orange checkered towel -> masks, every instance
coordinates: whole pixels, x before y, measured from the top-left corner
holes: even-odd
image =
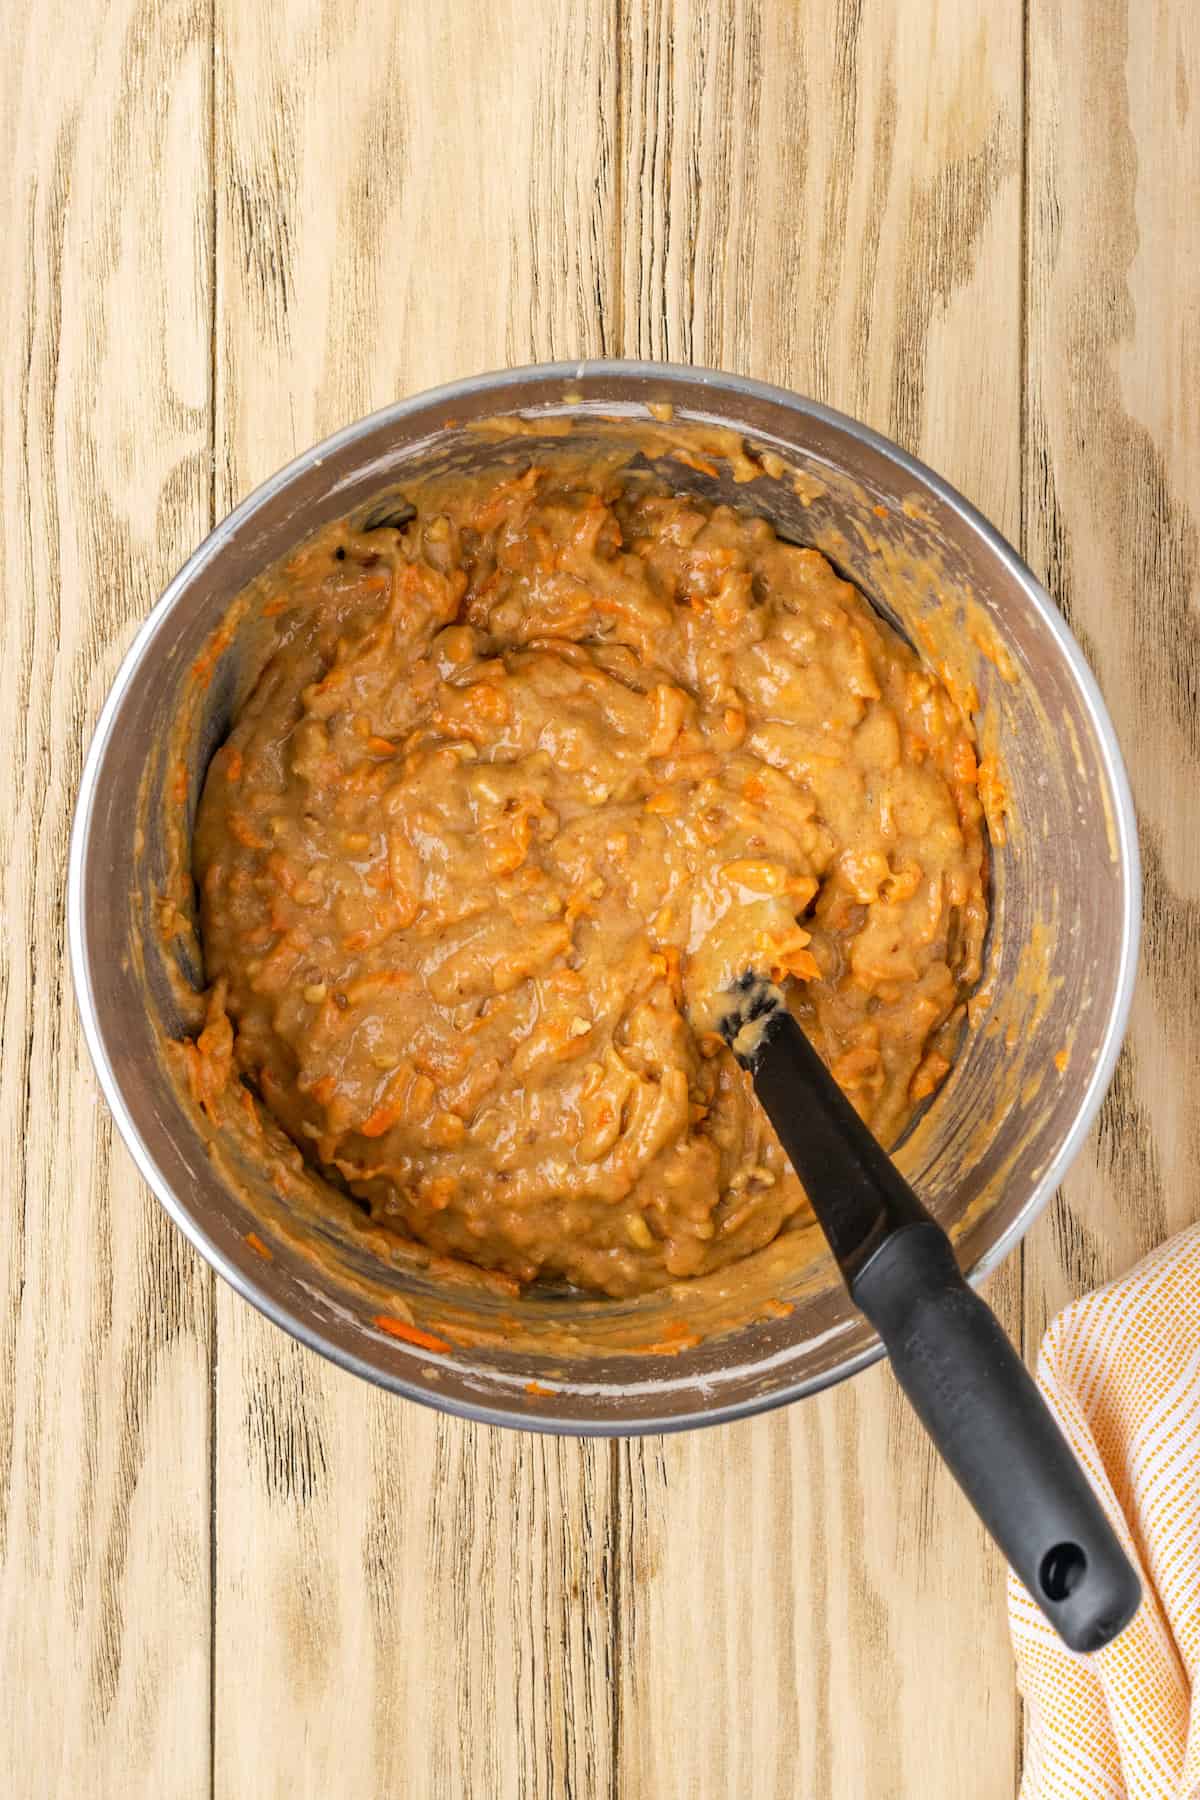
[[[1129,1274],[1066,1308],[1045,1333],[1037,1376],[1051,1407],[1088,1472],[1142,1580],[1144,1600],[1134,1620],[1113,1643],[1090,1657],[1076,1655],[1063,1645],[1024,1588],[1009,1574],[1009,1615],[1028,1726],[1022,1800],[1200,1800],[1200,1711],[1193,1712],[1193,1690],[1200,1653],[1200,1230],[1198,1225],[1162,1246]]]

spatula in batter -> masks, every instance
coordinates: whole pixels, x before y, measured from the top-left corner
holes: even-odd
[[[992,1312],[962,1277],[949,1239],[860,1119],[789,1011],[779,987],[747,973],[726,996],[720,1031],[745,1069],[806,1192],[852,1297],[879,1334],[901,1385],[942,1457],[1017,1574],[1068,1645],[1076,1651],[1095,1651],[1116,1637],[1137,1611],[1141,1587],[1096,1497],[1038,1389]]]

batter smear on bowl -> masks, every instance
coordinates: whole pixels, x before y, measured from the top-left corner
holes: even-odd
[[[765,520],[618,473],[549,463],[430,490],[411,518],[373,531],[338,523],[311,540],[274,578],[268,602],[279,644],[206,779],[193,846],[213,1022],[231,1022],[233,1064],[307,1156],[403,1236],[482,1267],[626,1297],[721,1267],[765,1245],[807,1209],[802,1191],[715,1025],[721,990],[747,968],[775,981],[874,1134],[889,1146],[948,1070],[966,996],[978,979],[986,920],[986,845],[971,728],[945,687],[817,552],[783,544]]]

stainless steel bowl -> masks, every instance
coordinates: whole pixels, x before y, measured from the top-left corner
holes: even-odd
[[[950,1077],[897,1159],[954,1236],[965,1268],[977,1280],[1016,1245],[1078,1151],[1113,1070],[1130,1003],[1139,931],[1139,864],[1133,809],[1113,729],[1085,660],[1047,595],[1003,538],[947,483],[874,432],[824,407],[750,380],[670,365],[599,361],[497,373],[408,399],[340,432],[270,479],[209,536],[166,590],[127,654],[100,719],[81,783],[70,858],[69,935],[77,995],[95,1067],[125,1141],[166,1210],[218,1272],[276,1323],[345,1367],[412,1398],[492,1422],[591,1434],[655,1431],[729,1419],[804,1396],[871,1363],[880,1347],[839,1286],[830,1262],[800,1233],[721,1277],[627,1304],[534,1294],[517,1304],[438,1282],[399,1259],[381,1264],[334,1206],[314,1213],[253,1175],[235,1179],[166,1069],[160,1039],[181,1027],[151,909],[168,854],[159,825],[170,771],[166,745],[189,671],[237,592],[310,532],[438,462],[475,466],[497,448],[471,421],[520,412],[535,451],[538,421],[570,413],[584,437],[598,418],[645,422],[648,404],[734,430],[766,455],[767,475],[722,464],[716,477],[674,462],[672,480],[765,512],[785,536],[818,546],[966,689],[975,683],[981,732],[1000,757],[1010,801],[1006,842],[995,845],[987,983]],[[249,651],[237,635],[221,658],[185,750],[193,806],[209,757],[227,731]],[[402,1318],[440,1309],[456,1348],[442,1355],[393,1339],[372,1322],[391,1305]],[[673,1355],[628,1346],[659,1343],[670,1320],[702,1330],[736,1299],[748,1318]],[[246,1241],[251,1231],[270,1238],[274,1258],[266,1262]],[[513,1335],[495,1339],[501,1313]]]

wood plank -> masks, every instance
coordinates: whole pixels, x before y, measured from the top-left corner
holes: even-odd
[[[929,7],[903,0],[868,10],[849,0],[799,7],[734,0],[713,7],[634,0],[622,45],[623,351],[695,359],[778,380],[859,414],[934,463],[1015,536],[1019,523],[1022,50],[1019,16],[983,4]],[[709,1434],[622,1447],[622,1789],[635,1795],[959,1796],[1013,1793],[1018,1710],[1003,1611],[1003,1566],[918,1431],[887,1370],[876,1370],[840,1390],[768,1418]],[[1020,1328],[1020,1266],[1015,1260],[989,1290],[1011,1330]]]
[[[137,1179],[100,1098],[79,1030],[65,959],[65,884],[69,825],[86,741],[120,656],[159,590],[210,524],[208,9],[117,0],[66,7],[10,0],[0,13],[6,103],[0,106],[0,340],[5,345],[0,403],[0,498],[5,585],[0,712],[6,722],[0,785],[3,1043],[0,1059],[0,1163],[6,1180],[0,1242],[0,1778],[6,1795],[209,1794],[209,1584],[210,1276]]]
[[[1200,1055],[1200,796],[1194,775],[1200,750],[1200,516],[1200,413],[1195,402],[1200,372],[1200,235],[1187,200],[1200,178],[1200,18],[1194,9],[1167,4],[1108,7],[1103,32],[1080,0],[1036,0],[1030,11],[1028,447],[1029,557],[1067,613],[1107,696],[1135,790],[1145,868],[1143,961],[1129,1038],[1097,1128],[1055,1206],[1036,1231],[1036,1271],[1027,1298],[1031,1344],[1063,1302],[1128,1267],[1151,1246],[1196,1217],[1200,1138],[1188,1079]]]
[[[475,1429],[381,1395],[321,1363],[223,1292],[219,1296],[216,1794],[410,1794],[425,1796],[604,1794],[612,1784],[610,1449]],[[613,311],[612,198],[613,35],[606,5],[583,0],[541,7],[388,3],[290,8],[285,32],[267,0],[222,0],[218,33],[219,509],[312,440],[403,391],[508,362],[605,350]]]

